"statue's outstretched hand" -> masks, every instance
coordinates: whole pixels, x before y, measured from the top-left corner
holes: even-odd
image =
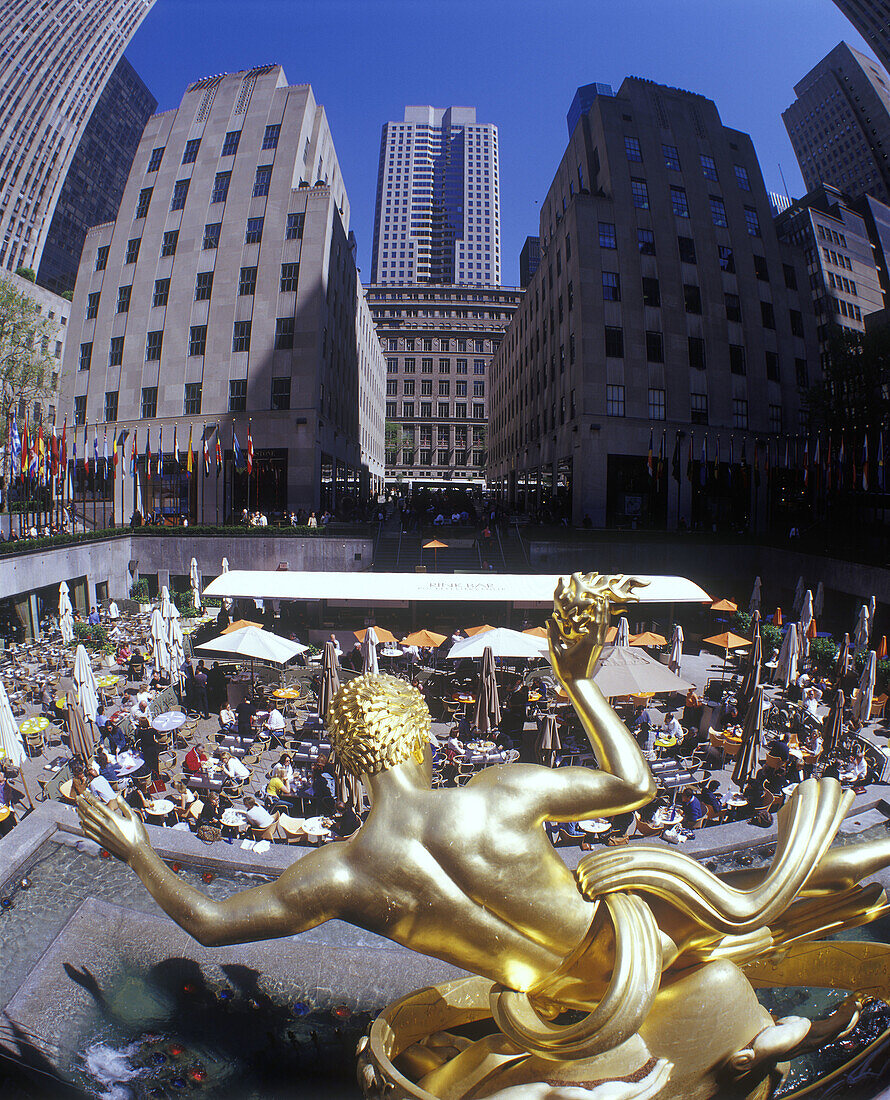
[[[77,809],[85,834],[124,862],[128,863],[137,850],[150,844],[144,824],[126,803],[122,803],[121,813],[117,814],[89,794],[85,794],[77,799]]]
[[[562,680],[584,679],[590,675],[604,645],[612,613],[621,605],[638,600],[634,590],[648,583],[637,578],[621,575],[607,575],[574,573],[567,581],[561,581],[554,595],[554,614],[548,622],[548,633],[551,659],[554,669]]]

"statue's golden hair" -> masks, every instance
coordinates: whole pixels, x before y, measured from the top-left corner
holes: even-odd
[[[421,693],[406,681],[386,674],[365,674],[346,683],[332,699],[327,714],[327,726],[333,749],[345,769],[355,776],[374,775],[401,764],[429,741],[431,722],[429,710]]]

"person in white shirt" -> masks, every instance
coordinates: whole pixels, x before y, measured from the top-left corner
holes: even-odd
[[[92,775],[89,785],[90,793],[104,804],[114,809],[119,808],[116,793],[106,777],[101,774],[97,764],[93,761],[90,768]]]
[[[226,774],[234,781],[239,782],[249,778],[251,772],[240,760],[227,752],[220,753],[220,760]]]
[[[116,601],[112,600],[108,607],[108,618],[111,620],[117,620],[120,616],[120,612]]]
[[[673,737],[680,741],[683,737],[683,730],[673,711],[666,715],[664,724],[662,730],[662,735],[666,738]]]
[[[265,727],[268,731],[276,733],[284,731],[285,727],[285,723],[284,718],[280,711],[276,708],[272,709],[267,719]]]
[[[227,702],[220,711],[219,718],[221,729],[225,730],[234,728],[236,721],[236,716],[230,705]]]
[[[253,828],[264,831],[276,824],[275,836],[285,837],[293,836],[302,830],[304,823],[303,819],[295,818],[283,813],[270,814],[264,807],[259,804],[253,796],[244,797],[245,817]]]

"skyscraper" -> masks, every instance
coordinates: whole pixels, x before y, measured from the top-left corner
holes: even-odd
[[[0,64],[0,262],[0,266],[13,271],[22,266],[38,269],[49,228],[71,160],[105,84],[133,35],[156,0],[82,0],[78,3],[48,3],[44,0],[7,0],[0,12],[0,40],[4,45]]]
[[[475,107],[407,106],[402,122],[387,122],[383,128],[379,166],[371,282],[381,285],[401,285],[414,283],[500,285],[498,146],[497,126],[477,123]]]
[[[887,204],[890,199],[890,76],[869,58],[842,41],[794,87],[797,98],[782,114],[808,192],[816,190],[823,182],[854,198],[868,194]]]
[[[890,4],[885,0],[834,0],[836,5],[850,21],[868,43],[885,69],[890,70]]]

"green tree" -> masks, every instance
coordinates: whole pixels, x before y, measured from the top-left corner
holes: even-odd
[[[41,314],[37,304],[29,295],[17,289],[10,280],[0,279],[0,430],[4,430],[8,415],[23,402],[27,408],[34,402],[46,399],[55,394],[57,361],[49,354],[50,342],[56,338],[58,327]]]
[[[864,431],[885,427],[890,421],[890,328],[882,328],[866,334],[857,334],[835,327],[831,337],[822,381],[809,389],[806,398],[813,428],[830,430],[833,434],[845,429],[856,437]]]
[[[392,465],[398,462],[398,457],[407,440],[408,436],[401,424],[388,419],[385,424],[385,448],[387,464]]]

